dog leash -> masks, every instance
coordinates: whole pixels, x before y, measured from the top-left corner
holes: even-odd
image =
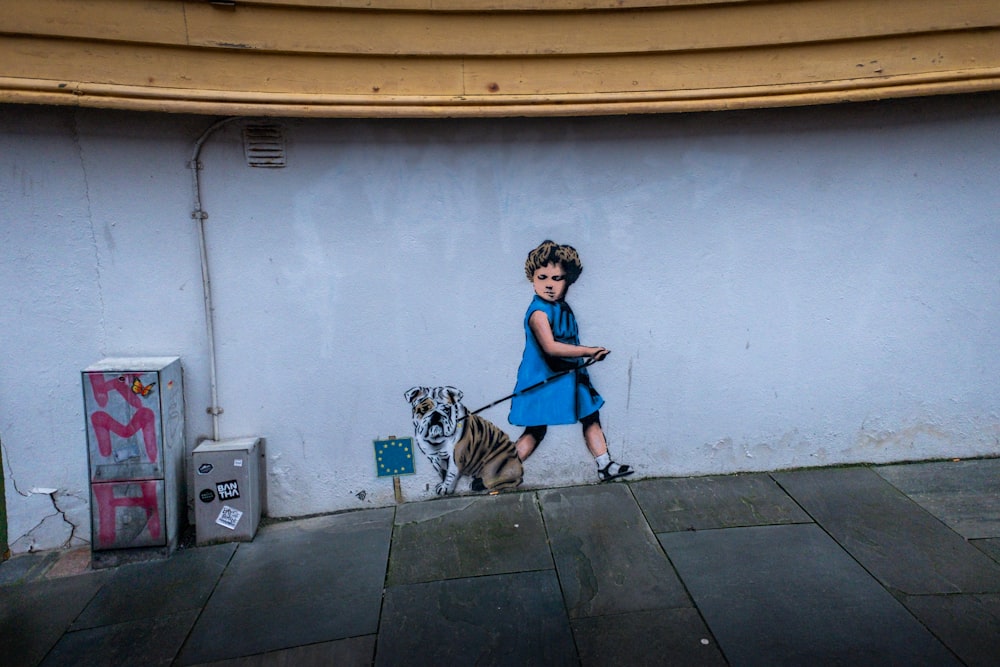
[[[460,421],[471,415],[477,414],[506,401],[529,392],[561,377],[577,371],[598,362],[595,358],[591,358],[587,361],[579,366],[562,371],[552,375],[541,381],[519,391],[513,393],[497,400],[472,412],[468,412],[466,416],[459,420]]]

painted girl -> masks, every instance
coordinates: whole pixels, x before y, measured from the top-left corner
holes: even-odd
[[[582,264],[576,249],[547,240],[529,253],[525,266],[526,276],[533,286],[535,294],[524,318],[526,344],[520,366],[509,418],[511,424],[526,427],[515,444],[518,456],[523,461],[529,457],[544,437],[549,425],[581,423],[585,442],[595,459],[599,480],[608,481],[632,474],[632,469],[611,460],[598,413],[604,401],[593,386],[585,366],[604,359],[610,352],[607,348],[581,346],[575,315],[565,299],[569,288],[582,273]],[[548,378],[554,379],[536,387]]]

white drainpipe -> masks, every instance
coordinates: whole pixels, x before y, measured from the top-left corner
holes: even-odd
[[[212,439],[216,441],[220,440],[219,416],[223,412],[218,400],[217,363],[215,347],[214,316],[205,229],[205,221],[209,215],[202,209],[200,178],[201,165],[199,158],[203,145],[212,134],[225,125],[240,119],[239,117],[230,117],[215,122],[201,135],[195,143],[191,158],[188,164],[193,176],[194,208],[191,215],[198,223],[202,280],[207,340],[208,346],[211,403],[207,410],[212,418]]]

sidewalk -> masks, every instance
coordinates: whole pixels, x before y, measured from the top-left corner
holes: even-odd
[[[587,665],[1000,665],[1000,458],[965,461],[837,468],[697,478],[664,479],[442,499],[264,525],[253,542],[184,549],[165,560],[96,571],[84,570],[89,552],[21,555],[0,566],[0,662],[4,665],[323,665]]]

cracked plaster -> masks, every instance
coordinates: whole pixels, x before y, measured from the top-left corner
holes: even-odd
[[[9,545],[13,554],[56,548],[62,549],[76,547],[89,544],[89,540],[85,537],[89,532],[89,504],[77,495],[48,489],[33,490],[28,494],[19,493],[25,500],[33,505],[32,516],[48,511],[34,526],[26,529],[22,527],[17,529],[20,536]],[[48,497],[44,504],[40,499]]]

